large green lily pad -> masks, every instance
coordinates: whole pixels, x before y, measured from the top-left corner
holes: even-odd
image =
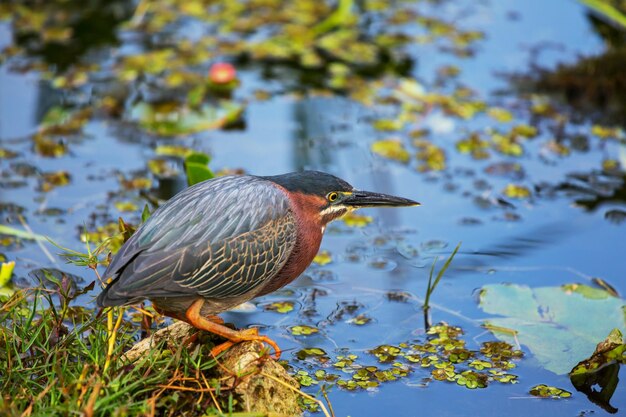
[[[492,330],[497,337],[510,343],[518,342],[528,348],[543,367],[557,374],[566,374],[580,361],[586,358],[599,341],[603,340],[612,329],[616,328],[624,330],[626,326],[626,302],[604,290],[584,285],[573,284],[556,287],[544,287],[534,288],[513,284],[493,284],[484,286],[480,293],[480,308],[487,313],[502,316],[488,319],[485,324]]]

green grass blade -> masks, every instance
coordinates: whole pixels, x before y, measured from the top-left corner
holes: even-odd
[[[25,239],[38,240],[45,240],[48,239],[44,236],[33,233],[23,230],[4,225],[0,225],[0,234],[12,236]]]
[[[623,29],[626,29],[626,15],[619,10],[613,6],[607,1],[603,0],[578,0],[583,4],[597,13],[602,16],[608,19],[614,23],[618,25]]]
[[[438,273],[434,281],[432,281],[436,259],[431,268],[427,290],[423,308],[428,310],[430,296],[434,291],[437,286],[451,263],[461,246],[461,241],[459,243],[444,264]]]

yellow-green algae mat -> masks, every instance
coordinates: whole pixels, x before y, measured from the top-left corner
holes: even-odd
[[[302,366],[295,375],[301,385],[306,386],[333,383],[346,390],[374,389],[382,383],[393,381],[406,377],[417,369],[428,369],[431,375],[421,380],[424,385],[432,381],[447,381],[470,389],[485,388],[490,382],[505,383],[516,383],[518,377],[510,372],[524,353],[503,341],[488,341],[483,343],[478,350],[467,349],[461,328],[443,323],[430,327],[423,340],[391,345],[382,345],[370,350],[363,356],[348,352],[338,355],[333,359],[321,348],[309,348],[300,350],[296,355]],[[367,355],[375,357],[378,364],[373,366]]]

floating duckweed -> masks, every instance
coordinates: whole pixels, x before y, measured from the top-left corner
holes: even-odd
[[[411,346],[414,351],[426,353],[433,353],[437,351],[437,350],[436,346],[435,346],[430,343],[426,343],[422,345],[418,344],[415,344]]]
[[[442,369],[435,369],[431,371],[431,373],[432,377],[436,380],[443,381],[447,380],[448,376],[446,370]]]
[[[134,212],[138,210],[138,206],[134,203],[129,201],[119,201],[114,204],[117,210],[121,212]]]
[[[518,376],[516,375],[504,373],[500,373],[499,375],[493,375],[492,378],[494,380],[501,383],[507,383],[514,384],[518,382]]]
[[[510,198],[521,199],[529,198],[531,195],[531,191],[527,187],[520,185],[512,184],[508,184],[502,191],[504,195]]]
[[[464,386],[470,389],[481,388],[485,388],[487,385],[487,381],[488,377],[486,375],[469,370],[467,370],[455,376],[456,384]]]
[[[373,354],[377,357],[380,362],[388,362],[392,360],[397,356],[403,354],[400,348],[395,346],[389,345],[381,345],[374,349],[369,352]]]
[[[303,370],[299,370],[294,376],[301,386],[305,386],[306,387],[310,386],[314,384],[318,384],[318,381],[313,379],[308,373],[307,371]]]
[[[484,342],[480,350],[481,353],[490,358],[497,361],[504,360],[517,359],[523,357],[523,352],[519,350],[514,350],[512,345],[506,342],[502,341],[490,341],[488,342]]]
[[[599,125],[593,125],[591,129],[591,133],[596,136],[602,139],[618,139],[624,137],[624,132],[619,128],[608,127]]]
[[[495,120],[502,123],[507,123],[513,120],[513,115],[507,110],[502,108],[496,107],[492,107],[487,110],[487,114]]]
[[[413,144],[418,150],[416,157],[419,162],[417,168],[419,172],[438,171],[443,171],[446,167],[446,155],[443,149],[429,141],[421,139],[416,139]]]
[[[473,354],[473,353],[465,349],[459,348],[455,348],[449,352],[449,360],[453,363],[457,363],[464,362],[474,355]]]
[[[298,397],[302,409],[313,413],[320,411],[319,403],[317,401],[301,396]]]
[[[314,263],[318,265],[323,266],[332,262],[332,257],[329,251],[324,250],[317,254],[313,260],[313,264]]]
[[[373,217],[365,215],[362,215],[354,213],[349,213],[344,216],[341,219],[347,226],[361,228],[366,226],[373,221]]]
[[[556,399],[567,398],[571,397],[571,393],[563,389],[558,388],[553,386],[549,386],[544,384],[540,384],[533,387],[529,390],[529,393],[534,396],[544,398],[551,398]]]
[[[326,353],[323,349],[317,348],[305,348],[307,349],[302,349],[296,353],[296,357],[301,360],[305,360],[308,358],[325,359],[324,362],[329,358]]]
[[[477,132],[474,132],[466,139],[457,142],[456,146],[458,151],[462,153],[468,153],[475,159],[487,159],[490,155],[487,149],[489,148],[489,142],[481,138]]]
[[[48,192],[57,187],[65,186],[69,184],[71,179],[70,175],[67,171],[61,170],[62,171],[51,172],[42,174],[42,181],[40,185],[39,190],[44,192]]]
[[[345,356],[341,355],[337,356],[337,362],[334,363],[333,366],[342,369],[342,371],[347,372],[351,372],[352,370],[351,366],[354,362],[354,360],[358,358],[357,355],[351,355],[353,354]]]
[[[486,368],[490,368],[493,366],[490,362],[477,359],[475,360],[474,360],[470,363],[467,365],[477,370],[482,370]]]
[[[404,163],[408,163],[410,159],[410,155],[400,140],[392,139],[388,139],[375,142],[371,145],[371,151],[383,157],[388,159],[392,159]]]
[[[527,138],[533,138],[537,136],[538,132],[537,128],[534,127],[529,125],[524,124],[521,124],[514,126],[512,130],[511,131],[511,135],[520,136]]]
[[[298,325],[290,328],[292,335],[297,336],[305,335],[310,335],[318,332],[320,331],[316,328],[311,326],[305,325]]]
[[[494,146],[494,149],[502,154],[509,156],[520,156],[524,153],[524,149],[518,141],[516,135],[512,134],[505,135],[497,133],[494,133],[491,138]]]
[[[362,326],[369,323],[373,320],[371,318],[363,314],[361,314],[349,320],[349,323]]]
[[[421,361],[421,356],[418,354],[406,354],[405,353],[404,358],[410,362],[416,363],[420,363]]]
[[[369,351],[379,361],[380,367],[366,364],[358,360],[358,356],[354,354],[337,355],[333,367],[345,374],[344,378],[331,374],[327,374],[325,370],[316,370],[314,376],[315,381],[333,382],[345,390],[372,389],[385,382],[395,381],[407,376],[416,369],[423,369],[431,375],[423,381],[444,381],[471,389],[484,388],[491,382],[506,384],[514,384],[518,382],[518,376],[506,372],[515,366],[513,360],[521,358],[524,354],[506,342],[492,341],[483,343],[479,351],[467,349],[462,338],[463,332],[461,328],[443,323],[431,327],[422,343],[400,343],[396,345],[381,345]],[[296,355],[301,361],[313,357],[319,360],[328,358],[322,349],[310,348],[299,351]],[[306,384],[311,382],[305,378]]]
[[[294,302],[290,301],[277,301],[270,304],[268,304],[264,306],[265,310],[278,312],[279,313],[287,313],[293,310],[294,308]]]

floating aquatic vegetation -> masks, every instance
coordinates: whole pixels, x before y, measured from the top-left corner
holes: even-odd
[[[538,384],[540,385],[533,386],[529,391],[530,394],[536,397],[545,398],[560,399],[567,398],[571,397],[571,393],[563,389],[543,384]]]
[[[418,150],[416,157],[419,162],[417,168],[417,170],[421,172],[436,171],[443,171],[446,167],[446,158],[445,151],[437,145],[422,139],[414,139],[413,144]]]
[[[408,163],[410,159],[410,153],[406,149],[401,141],[397,139],[384,139],[386,140],[375,141],[371,146],[371,151],[385,158],[395,160],[404,163]]]
[[[62,170],[60,171],[43,173],[40,181],[39,190],[43,192],[48,192],[52,190],[57,187],[67,186],[71,180],[71,176],[68,171]]]
[[[322,250],[317,254],[313,260],[313,263],[322,266],[329,264],[332,260],[332,256],[329,251],[326,250]]]
[[[319,332],[319,329],[316,328],[311,326],[305,325],[297,325],[290,328],[290,330],[291,334],[295,336],[307,336]]]
[[[443,381],[453,383],[470,389],[485,388],[492,382],[507,384],[516,384],[519,378],[509,372],[523,356],[522,352],[505,342],[484,342],[479,350],[466,349],[466,342],[463,338],[463,332],[460,328],[442,323],[431,327],[423,339],[394,345],[387,344],[378,346],[367,352],[377,359],[378,365],[371,364],[367,358],[351,353],[341,354],[332,359],[324,350],[317,348],[309,348],[299,351],[295,356],[301,361],[307,363],[307,369],[301,369],[296,372],[309,385],[316,385],[322,382],[331,382],[345,390],[372,389],[377,387],[382,383],[394,381],[416,374],[427,373],[425,381]],[[326,366],[330,363],[337,373],[330,372],[326,369],[316,369],[320,365]]]
[[[373,220],[372,216],[362,215],[352,212],[351,212],[340,218],[347,226],[361,228],[366,226],[371,223]]]
[[[134,212],[138,210],[138,206],[134,203],[130,201],[119,201],[114,203],[115,208],[119,211],[122,212]]]
[[[264,305],[264,309],[267,310],[285,314],[294,310],[294,302],[292,301],[276,301],[269,304]]]
[[[502,190],[502,194],[510,198],[521,199],[525,199],[531,197],[531,191],[526,187],[521,185],[511,184],[507,184],[507,186]]]
[[[224,101],[216,105],[206,104],[197,109],[190,108],[185,105],[181,105],[175,102],[157,103],[140,103],[133,107],[130,118],[138,122],[147,132],[164,136],[170,136],[187,135],[205,130],[220,129],[239,121],[244,111],[243,106],[237,103]]]

